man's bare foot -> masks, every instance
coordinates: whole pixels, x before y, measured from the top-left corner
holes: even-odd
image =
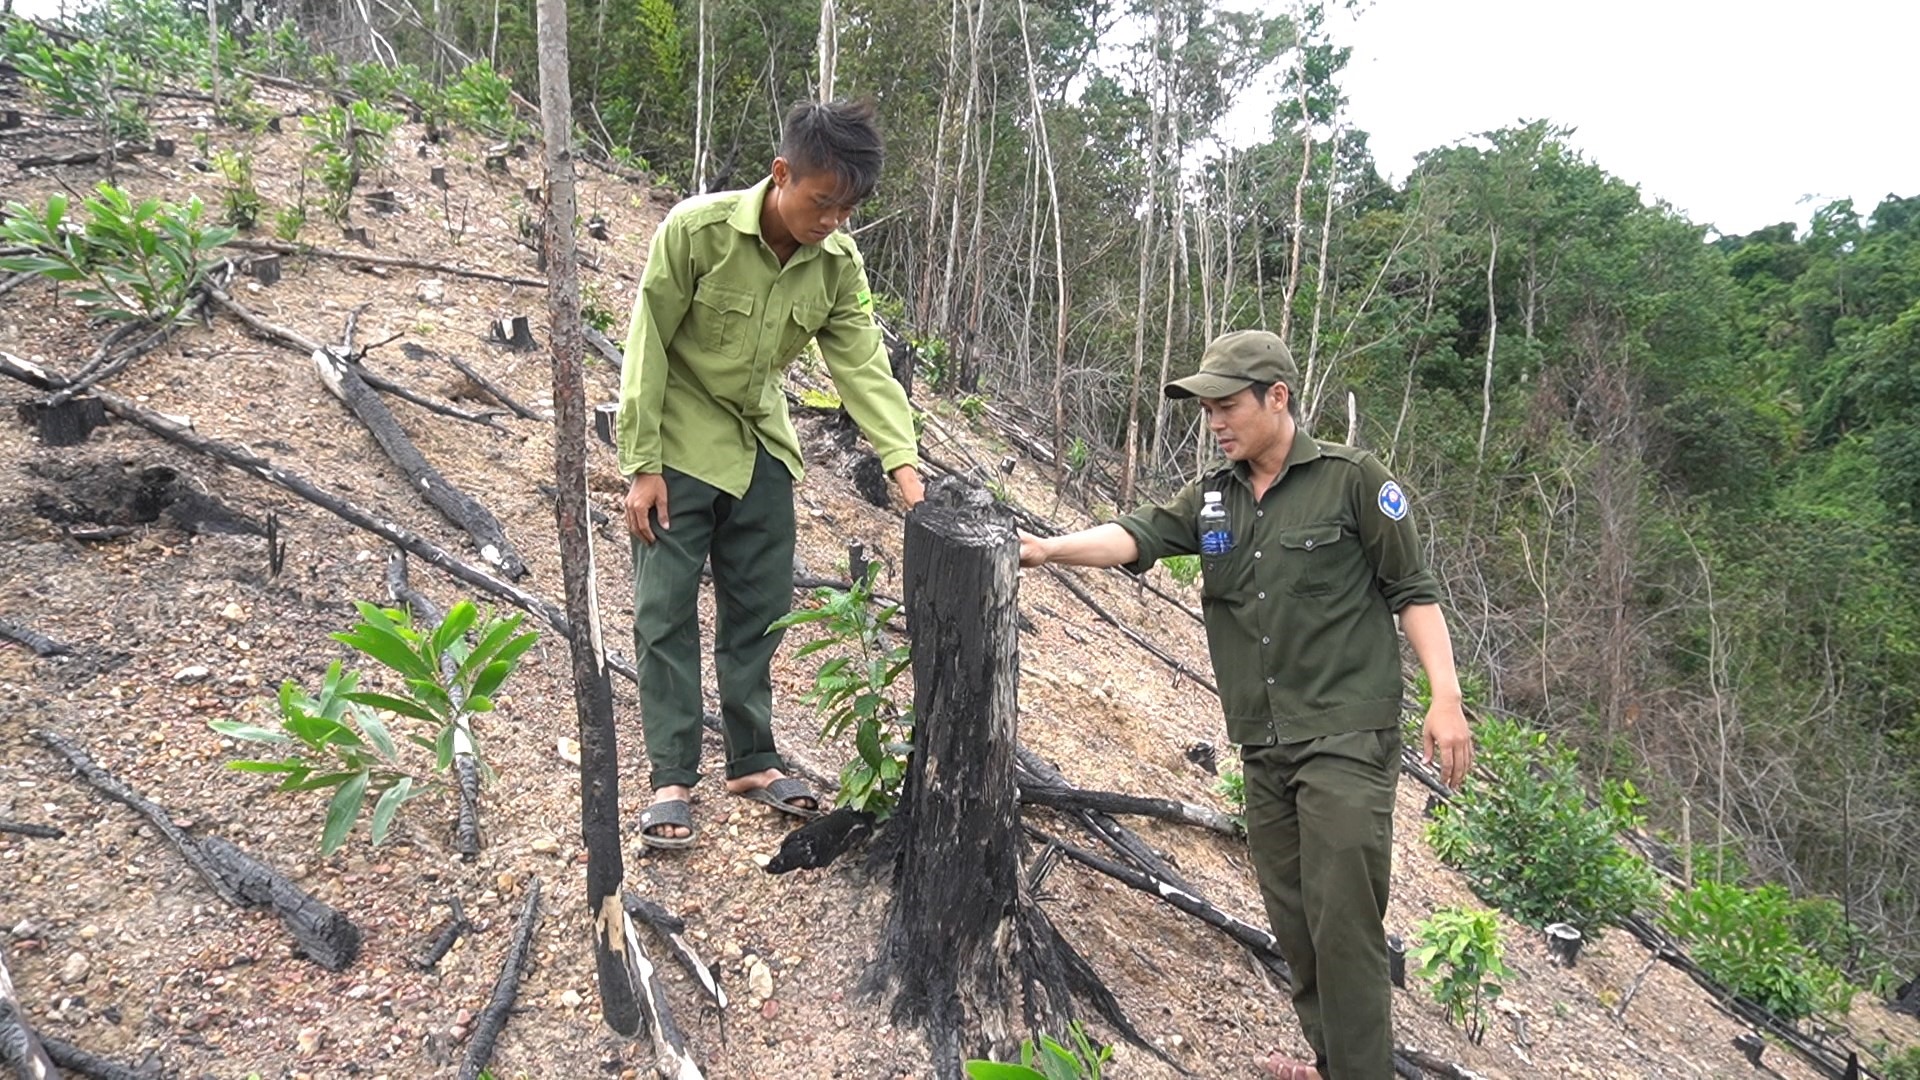
[[[668,785],[654,790],[652,805],[658,805],[671,802],[689,802],[691,795],[690,787],[678,785]],[[667,839],[684,839],[691,836],[691,829],[683,825],[662,823],[645,830],[651,835]]]
[[[731,794],[763,801],[785,812],[804,817],[816,815],[820,808],[818,799],[806,789],[804,782],[787,777],[781,770],[771,768],[725,781],[725,790]]]
[[[1324,1080],[1321,1073],[1313,1064],[1285,1058],[1280,1053],[1275,1053],[1260,1063],[1263,1072],[1274,1080]]]

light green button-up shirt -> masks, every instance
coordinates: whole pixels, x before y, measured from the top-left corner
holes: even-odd
[[[761,236],[760,219],[770,178],[750,189],[699,196],[680,202],[656,230],[625,347],[617,442],[620,468],[624,475],[672,468],[738,497],[750,484],[758,443],[784,463],[797,481],[804,472],[780,375],[810,339],[816,339],[844,407],[872,444],[886,471],[918,462],[910,406],[892,372],[872,310],[872,294],[853,238],[838,231],[818,245],[802,245],[783,267]]]

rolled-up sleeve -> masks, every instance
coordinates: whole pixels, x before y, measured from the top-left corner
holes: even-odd
[[[1442,599],[1437,580],[1427,567],[1419,534],[1411,512],[1410,499],[1381,461],[1369,453],[1360,457],[1353,509],[1364,551],[1388,608],[1396,613],[1410,604],[1437,603]]]
[[[1167,503],[1145,506],[1114,521],[1135,540],[1139,558],[1121,568],[1136,574],[1145,573],[1160,559],[1174,556],[1196,554],[1198,550],[1197,520],[1202,486],[1197,482],[1188,484]]]

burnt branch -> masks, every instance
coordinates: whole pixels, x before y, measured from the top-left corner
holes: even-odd
[[[459,1080],[477,1080],[489,1063],[498,1038],[512,1012],[531,952],[531,943],[540,920],[540,878],[533,877],[528,880],[525,901],[489,1002],[476,1017],[467,1053],[457,1074]]]

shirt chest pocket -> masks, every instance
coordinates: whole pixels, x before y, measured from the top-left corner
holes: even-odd
[[[1358,549],[1357,538],[1347,532],[1340,522],[1331,522],[1283,530],[1278,533],[1276,542],[1281,560],[1281,577],[1288,594],[1299,597],[1321,596],[1335,590],[1345,576],[1351,572],[1351,562]]]
[[[818,300],[802,299],[792,303],[789,317],[784,325],[779,360],[783,362],[789,361],[798,355],[808,342],[814,338],[827,321],[828,307]]]
[[[1245,547],[1237,547],[1226,555],[1217,557],[1200,556],[1202,563],[1202,578],[1201,591],[1203,600],[1224,602],[1232,606],[1251,600],[1254,583],[1254,571],[1252,557]]]
[[[697,323],[691,328],[704,351],[729,359],[737,360],[743,358],[752,325],[754,298],[750,293],[720,284],[710,279],[702,279],[696,287],[693,306],[689,313]]]

